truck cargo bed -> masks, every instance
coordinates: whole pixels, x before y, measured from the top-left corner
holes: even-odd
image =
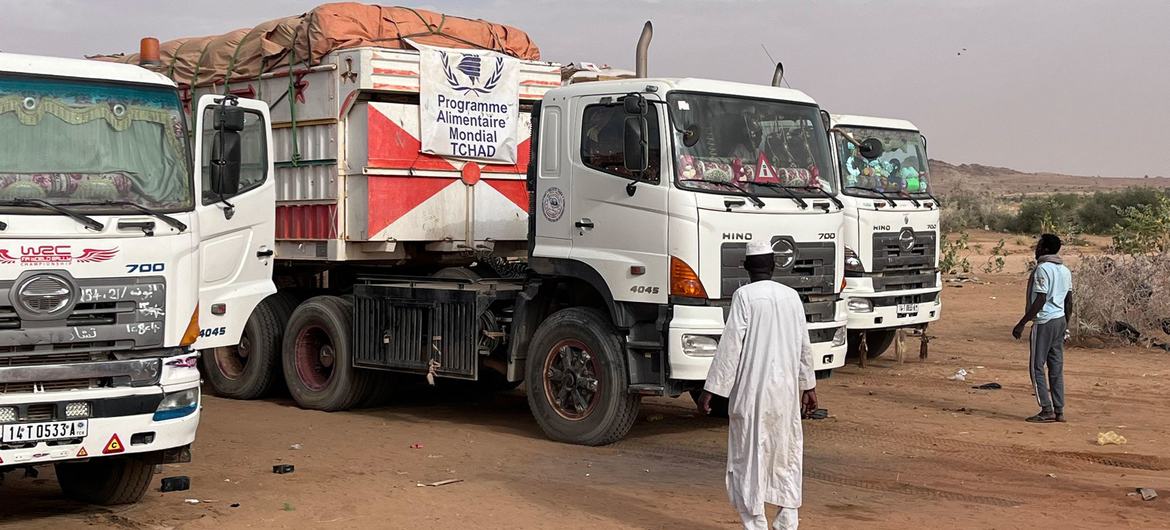
[[[419,153],[419,52],[371,47],[335,51],[314,67],[299,66],[228,84],[226,91],[240,96],[264,100],[271,106],[277,187],[277,259],[340,261],[396,261],[431,254],[490,252],[505,256],[522,254],[526,247],[528,202],[523,175],[529,158],[529,115],[521,113],[516,165],[495,165]],[[544,93],[561,84],[559,64],[523,60],[519,92],[522,106],[542,98]],[[224,93],[223,83],[184,91],[183,96],[193,102],[203,93]]]

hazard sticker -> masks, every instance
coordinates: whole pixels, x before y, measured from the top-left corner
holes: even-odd
[[[117,434],[114,434],[107,444],[103,450],[103,454],[109,454],[120,453],[124,452],[124,447]]]
[[[76,455],[76,457],[87,457],[88,453],[84,447],[81,447]]]

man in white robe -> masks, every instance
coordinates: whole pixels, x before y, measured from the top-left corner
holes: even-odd
[[[815,378],[811,348],[803,306],[795,290],[771,280],[775,265],[773,250],[767,242],[751,242],[744,263],[752,282],[735,291],[723,334],[708,374],[699,407],[709,412],[712,394],[729,398],[729,439],[726,484],[731,502],[740,514],[746,530],[767,530],[765,503],[781,507],[773,525],[773,529],[797,529],[797,509],[801,506],[803,441],[801,415],[816,409]]]

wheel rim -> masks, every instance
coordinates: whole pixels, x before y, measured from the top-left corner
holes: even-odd
[[[235,346],[218,347],[213,350],[213,355],[216,365],[223,376],[228,379],[233,380],[239,379],[244,373],[252,351],[251,338],[246,331],[241,337],[239,344]]]
[[[601,368],[598,358],[590,353],[587,348],[581,341],[573,339],[565,339],[553,346],[546,358],[543,369],[543,380],[546,400],[560,417],[572,421],[579,421],[588,417],[600,402],[601,394]]]
[[[301,329],[297,336],[295,346],[295,357],[297,373],[300,380],[305,386],[314,391],[323,390],[328,384],[332,377],[336,359],[336,350],[328,333],[321,326],[309,326]]]

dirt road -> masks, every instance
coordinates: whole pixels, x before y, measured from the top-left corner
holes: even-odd
[[[585,448],[546,442],[529,416],[521,391],[484,400],[418,395],[386,407],[331,414],[299,410],[286,401],[239,402],[207,397],[193,464],[166,467],[162,475],[190,474],[194,489],[181,493],[150,493],[140,505],[108,510],[62,502],[50,470],[36,479],[11,476],[0,488],[0,526],[25,529],[110,525],[129,528],[621,528],[734,529],[739,522],[723,491],[726,423],[695,416],[690,398],[648,400],[629,439],[609,447]],[[1010,328],[1021,308],[1022,278],[1017,275],[985,276],[992,284],[946,287],[944,320],[934,328],[929,360],[881,358],[866,369],[848,366],[818,386],[819,398],[834,417],[806,424],[805,507],[801,510],[802,528],[1170,528],[1170,354],[1132,348],[1070,351],[1065,359],[1069,424],[1032,425],[1021,421],[1037,409],[1026,375],[1025,346],[1010,339]],[[1096,446],[1097,433],[1111,429],[1129,438],[1125,446]],[[1148,502],[1126,495],[1137,487],[1155,487],[1164,497]],[[272,475],[275,463],[295,464],[293,475]],[[960,367],[974,373],[964,383],[946,379]],[[974,390],[972,384],[1000,381],[1003,390]],[[448,479],[463,481],[439,487],[417,486]]]

